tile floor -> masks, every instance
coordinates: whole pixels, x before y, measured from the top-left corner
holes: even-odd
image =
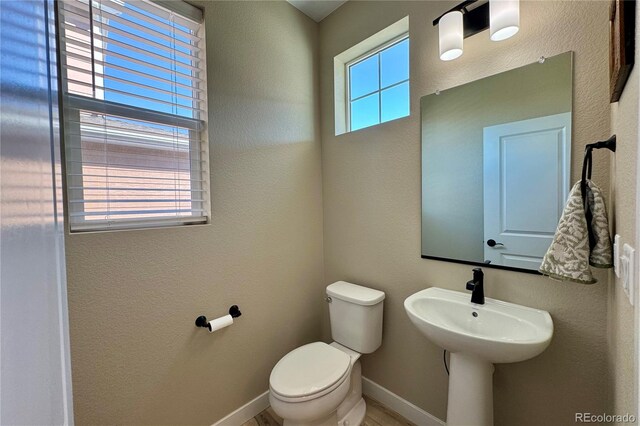
[[[364,396],[367,406],[365,418],[361,426],[415,426],[415,425],[371,398]],[[255,417],[241,426],[282,426],[282,419],[269,407]]]

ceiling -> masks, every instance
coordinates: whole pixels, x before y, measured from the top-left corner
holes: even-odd
[[[347,1],[348,0],[286,0],[292,5],[317,22],[319,22]]]

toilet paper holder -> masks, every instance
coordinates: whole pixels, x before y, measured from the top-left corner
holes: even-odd
[[[196,318],[195,323],[196,326],[206,328],[211,332],[211,326],[210,321],[207,320],[206,316],[203,315]],[[241,316],[241,311],[237,305],[232,305],[229,309],[228,313],[232,318],[236,318]]]

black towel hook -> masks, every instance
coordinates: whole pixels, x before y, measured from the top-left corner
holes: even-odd
[[[586,180],[591,179],[592,171],[592,153],[593,149],[600,149],[604,148],[614,152],[616,151],[616,135],[612,135],[609,139],[586,145],[581,178],[581,193],[583,202],[586,202],[586,187],[587,185]]]
[[[582,170],[580,187],[587,225],[590,249],[592,250],[595,246],[596,242],[596,238],[593,232],[591,224],[593,217],[588,201],[587,186],[587,180],[591,180],[592,170],[592,151],[595,149],[600,149],[604,148],[614,152],[616,151],[616,135],[612,135],[609,139],[586,145],[585,148],[585,153]]]
[[[616,150],[616,135],[612,135],[609,139],[586,145],[585,150],[594,149],[598,149],[605,148],[610,150],[613,152],[617,151]]]

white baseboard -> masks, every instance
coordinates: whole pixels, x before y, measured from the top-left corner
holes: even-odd
[[[213,426],[240,426],[254,417],[269,407],[269,392],[268,390],[252,400],[215,423]]]
[[[376,383],[364,377],[363,378],[363,394],[367,395],[376,400],[415,424],[419,426],[445,426],[445,422],[418,407]]]

